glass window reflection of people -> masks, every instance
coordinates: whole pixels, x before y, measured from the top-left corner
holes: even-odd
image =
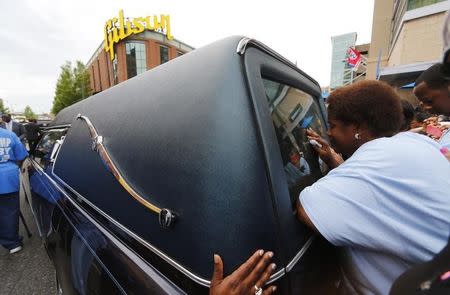
[[[299,194],[305,187],[310,185],[325,174],[327,170],[326,166],[319,158],[310,144],[305,131],[310,128],[326,139],[326,131],[325,124],[322,118],[319,106],[312,96],[296,88],[270,80],[263,79],[265,89],[271,115],[280,150],[287,182],[291,198],[293,202],[297,199]]]

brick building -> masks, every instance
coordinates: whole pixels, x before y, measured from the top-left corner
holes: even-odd
[[[119,11],[119,18],[114,18],[112,24],[110,19],[105,26],[105,39],[100,45],[88,62],[87,67],[90,73],[90,83],[93,93],[97,93],[155,67],[190,51],[195,48],[177,40],[170,36],[170,26],[163,31],[163,25],[169,21],[162,18],[167,16],[161,16],[160,22],[156,16],[153,18],[136,18],[132,20],[123,17],[123,12]]]

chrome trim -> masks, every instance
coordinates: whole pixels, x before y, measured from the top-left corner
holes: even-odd
[[[291,271],[293,267],[297,264],[300,259],[306,252],[309,248],[314,240],[316,236],[311,236],[308,240],[303,246],[300,250],[288,264],[285,268],[285,269],[287,273]]]
[[[284,276],[286,273],[284,268],[281,268],[280,270],[270,276],[269,280],[264,284],[266,285],[270,284],[272,283]]]
[[[109,221],[116,226],[125,232],[148,249],[195,282],[206,287],[210,287],[210,281],[202,278],[196,275],[188,270],[165,254],[160,250],[148,242],[104,212],[85,198],[69,185],[56,175],[52,168],[52,175],[79,198],[83,202],[87,204]],[[315,236],[312,236],[305,244],[288,264],[286,268],[282,268],[270,276],[270,278],[266,284],[270,284],[284,276],[288,272],[289,272],[306,252],[314,240]],[[45,173],[43,173],[70,201],[74,202],[70,196],[64,191],[59,184],[55,182],[52,178]],[[39,169],[43,169],[40,166]]]
[[[60,151],[64,143],[66,135],[63,135],[60,140],[60,142],[61,140],[60,145],[54,156],[52,170],[53,171],[54,164],[56,161],[58,157]],[[67,132],[66,133],[67,135]]]
[[[164,287],[159,285],[168,294],[174,294],[175,289],[178,294],[187,294],[177,286],[169,279],[159,272],[154,266],[149,263],[139,255],[133,251],[125,245],[123,243],[107,230],[102,227],[98,222],[87,213],[74,201],[69,197],[66,198],[92,223],[109,239],[120,249],[124,252],[128,252],[128,255],[133,256],[133,258],[130,257],[135,263],[143,271],[151,277],[153,277],[157,274],[159,276],[164,277],[167,281]],[[142,269],[136,261],[138,260],[142,261],[148,268],[147,270]],[[172,282],[172,286],[170,283],[167,282]],[[174,288],[175,285],[178,289]],[[170,288],[170,290],[166,289]]]
[[[241,55],[243,55],[245,53],[246,47],[248,43],[251,39],[246,37],[243,37],[239,42],[237,46],[236,52]]]
[[[62,136],[61,139],[55,141],[55,142],[52,149],[49,161],[50,163],[54,163],[57,155],[64,141],[65,136]]]
[[[148,249],[161,258],[195,282],[203,286],[208,287],[210,286],[210,281],[202,278],[194,274],[169,257],[157,248],[146,241],[117,221],[101,210],[80,194],[74,189],[55,174],[52,168],[52,175],[74,194],[83,202],[87,204],[104,217],[109,221],[132,237]],[[44,173],[47,178],[72,202],[74,202],[70,196],[64,191],[59,184],[54,181],[51,177]]]
[[[301,70],[294,64],[290,61],[264,44],[254,39],[243,37],[239,42],[237,46],[236,51],[239,55],[244,55],[246,51],[249,46],[253,46],[276,59],[281,62],[285,64],[308,79],[319,87],[320,86],[317,81],[307,74]]]
[[[42,127],[41,126],[41,130],[46,131],[56,129],[66,129],[70,128],[71,125],[69,124],[60,124],[62,125],[58,125]]]
[[[277,272],[273,274],[272,275],[266,284],[266,285],[270,284],[284,276],[285,274],[289,273],[292,269],[298,262],[303,255],[304,255],[311,245],[315,238],[315,236],[311,236],[308,240],[294,257],[288,264],[285,268],[281,269]]]
[[[92,150],[98,153],[98,154],[115,178],[119,183],[135,200],[148,209],[153,212],[157,214],[161,214],[162,209],[153,204],[146,199],[140,194],[126,181],[121,172],[115,164],[108,152],[104,144],[104,140],[103,136],[99,135],[95,127],[88,117],[78,114],[75,119],[80,119],[84,121],[88,127],[89,131],[92,141]]]

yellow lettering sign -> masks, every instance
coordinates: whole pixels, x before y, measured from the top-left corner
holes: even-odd
[[[105,51],[110,53],[110,59],[114,60],[114,48],[115,44],[133,34],[138,34],[146,30],[163,32],[170,41],[174,38],[171,34],[170,19],[170,15],[160,15],[158,20],[158,15],[148,16],[144,18],[140,17],[131,19],[128,18],[124,19],[123,10],[119,10],[119,18],[114,17],[106,22],[104,28],[104,47]]]

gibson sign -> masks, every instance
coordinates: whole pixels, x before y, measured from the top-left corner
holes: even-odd
[[[114,60],[114,45],[120,41],[133,34],[139,34],[145,30],[158,31],[164,33],[169,40],[173,39],[170,29],[170,15],[159,15],[159,19],[157,15],[130,19],[128,18],[124,19],[123,10],[119,10],[119,18],[115,17],[107,21],[104,28],[105,46],[104,44],[105,51],[110,53],[110,59]]]

